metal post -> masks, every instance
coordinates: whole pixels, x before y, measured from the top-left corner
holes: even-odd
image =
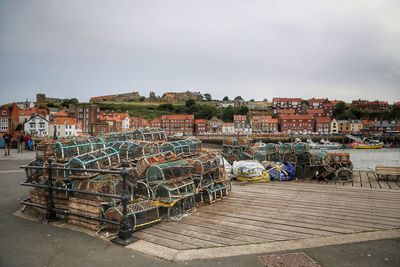
[[[129,193],[128,189],[127,180],[129,175],[127,170],[126,168],[127,164],[125,160],[122,165],[123,167],[120,173],[122,178],[123,188],[121,199],[122,203],[123,210],[122,211],[122,217],[119,230],[118,235],[116,238],[112,239],[112,242],[121,245],[125,246],[130,244],[137,240],[137,238],[132,235],[133,233],[133,226],[128,217],[127,213],[128,213],[127,209],[129,198]]]
[[[57,221],[56,211],[54,209],[55,207],[53,199],[53,194],[52,175],[52,161],[50,158],[48,161],[47,167],[47,171],[48,177],[47,181],[48,191],[47,189],[48,195],[47,203],[46,218],[47,222]]]

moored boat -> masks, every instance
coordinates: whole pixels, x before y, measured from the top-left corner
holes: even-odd
[[[384,147],[384,143],[378,140],[374,140],[364,139],[363,142],[356,142],[352,143],[352,147],[356,149],[380,149]]]

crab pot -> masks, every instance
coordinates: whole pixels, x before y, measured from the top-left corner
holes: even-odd
[[[152,183],[159,183],[164,181],[173,180],[180,180],[190,178],[192,173],[192,166],[185,160],[178,160],[176,161],[167,162],[163,163],[155,164],[149,167],[146,172],[146,178],[147,182]]]
[[[300,165],[306,166],[311,164],[310,162],[311,154],[309,152],[305,152],[300,154],[297,156],[297,164]]]
[[[153,204],[152,201],[146,201],[142,201],[135,203],[128,204],[127,209],[128,211],[127,216],[131,223],[133,227],[134,231],[140,230],[140,229],[154,224],[160,221],[159,207]],[[105,214],[105,218],[112,221],[120,222],[122,218],[122,205],[117,207],[111,207],[106,210]],[[117,227],[108,223],[107,228],[115,229]]]
[[[197,174],[202,174],[211,172],[216,170],[219,166],[218,164],[218,160],[215,154],[210,153],[206,153],[192,159],[192,164],[194,173]]]
[[[54,150],[56,157],[60,160],[68,160],[73,157],[91,152],[104,148],[105,148],[105,143],[101,139],[91,138],[75,138],[66,140],[64,139],[57,142],[54,146]]]
[[[313,166],[327,165],[329,163],[328,152],[324,150],[315,150],[311,152],[310,157],[310,165]]]
[[[218,184],[214,184],[208,187],[203,191],[203,195],[204,201],[205,202],[210,204],[214,202],[224,198],[228,195],[228,191],[227,187],[225,183],[216,183]]]
[[[232,154],[233,152],[231,147],[227,146],[223,146],[222,149],[221,153],[226,156],[228,156]]]
[[[272,153],[274,154],[269,155],[268,160],[274,162],[282,162],[283,160],[283,156],[281,154],[277,153]]]
[[[145,153],[143,145],[137,142],[117,141],[112,143],[111,147],[117,150],[119,153],[121,159],[125,159],[129,161],[134,161],[146,155],[145,154]]]
[[[154,194],[150,186],[144,181],[138,181],[135,187],[133,184],[130,189],[130,192],[134,192],[137,197],[148,200],[153,199],[154,195]]]
[[[119,195],[122,193],[122,186],[121,177],[118,175],[98,175],[94,178],[89,180],[73,180],[72,185],[72,189],[80,190],[97,193],[101,193]],[[115,201],[115,199],[105,197],[86,195],[88,194],[83,194],[75,193],[79,198],[98,199],[104,201]]]
[[[164,152],[166,153],[161,153],[154,155],[145,156],[139,159],[137,162],[136,166],[139,176],[142,176],[151,165],[158,163],[162,163],[168,161],[172,161],[177,160],[177,156],[172,152]]]
[[[240,146],[240,144],[239,140],[233,137],[228,137],[223,140],[223,146],[228,146],[233,147]]]
[[[278,151],[280,154],[284,154],[291,153],[292,151],[292,145],[289,143],[281,143],[279,144],[278,145]]]
[[[267,154],[272,154],[278,152],[278,148],[277,144],[272,143],[269,143],[265,144],[265,145],[264,149]]]
[[[300,178],[304,178],[304,168],[300,165],[296,165],[295,168],[295,178],[299,179]]]
[[[295,154],[299,154],[303,153],[308,152],[310,151],[310,147],[308,143],[302,142],[297,143],[293,144],[293,151]]]
[[[240,137],[239,139],[238,137],[239,145],[242,146],[249,146],[253,145],[254,141],[253,143],[253,139],[245,137]]]
[[[25,170],[27,179],[25,180],[28,182],[33,182],[38,184],[42,184],[46,182],[46,174],[47,170],[45,169],[32,169],[26,168]],[[46,166],[46,162],[44,160],[40,159],[37,159],[32,161],[26,166],[39,167],[44,167]]]
[[[190,150],[191,154],[192,153],[200,152],[202,149],[202,142],[199,140],[194,138],[191,138],[183,140],[186,141],[188,143]]]
[[[267,155],[265,151],[259,151],[254,155],[254,159],[259,161],[261,162],[266,160],[267,159]]]
[[[307,165],[305,166],[304,167],[304,178],[312,178],[316,177],[316,167],[312,167],[312,166]]]
[[[283,155],[283,161],[293,163],[291,164],[295,164],[297,162],[297,158],[295,154],[293,153],[289,153],[291,154],[287,154]]]
[[[191,180],[188,180],[184,181],[180,181],[171,183],[167,183],[161,184],[154,186],[153,190],[154,194],[154,198],[159,201],[166,203],[169,203],[177,201],[186,197],[194,195],[195,191],[194,182]]]
[[[351,163],[350,158],[350,154],[348,153],[329,153],[328,155],[330,164],[343,165],[349,166]]]
[[[325,181],[332,182],[336,180],[337,180],[338,176],[336,174],[336,170],[330,167],[328,166],[330,165],[324,165],[326,166],[322,166],[316,167],[317,171],[316,172],[316,177],[320,179],[324,179]]]
[[[336,175],[340,181],[351,181],[352,179],[353,174],[351,170],[351,169],[345,167],[341,167],[336,170]]]
[[[47,139],[37,144],[39,145],[36,146],[36,159],[46,160],[51,157],[53,157],[55,156],[54,147],[56,140],[51,139]]]
[[[67,167],[73,168],[90,169],[108,169],[111,167],[117,166],[120,162],[120,156],[118,150],[112,147],[108,147],[103,149],[102,149],[81,155],[73,158],[67,163]],[[71,174],[76,174],[72,170]]]

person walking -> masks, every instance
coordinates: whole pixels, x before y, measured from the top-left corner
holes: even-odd
[[[10,152],[12,139],[13,137],[8,130],[6,133],[5,132],[3,136],[5,147],[5,156],[10,156]]]
[[[16,153],[22,153],[23,151],[24,138],[24,134],[23,132],[19,132],[21,133],[17,136],[18,152]]]

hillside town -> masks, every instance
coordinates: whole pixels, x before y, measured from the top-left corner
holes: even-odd
[[[37,94],[35,102],[19,102],[1,105],[0,129],[1,133],[9,132],[13,134],[21,131],[33,137],[53,137],[61,138],[85,135],[96,135],[104,133],[132,130],[142,128],[161,128],[170,136],[208,135],[257,134],[360,134],[366,135],[396,133],[400,132],[400,121],[398,117],[391,120],[384,120],[377,118],[345,118],[346,114],[337,114],[341,103],[351,110],[359,112],[370,112],[366,114],[383,114],[400,109],[400,102],[390,103],[384,101],[354,100],[347,104],[337,100],[321,99],[284,98],[274,97],[271,102],[266,99],[259,101],[254,100],[246,101],[239,96],[232,100],[226,97],[222,100],[212,100],[210,95],[187,91],[185,92],[167,92],[158,97],[151,91],[148,98],[140,96],[138,92],[92,97],[88,103],[48,97],[44,94]],[[208,119],[199,117],[198,113],[190,114],[168,114],[149,119],[139,116],[131,115],[129,111],[118,111],[101,108],[101,103],[149,103],[161,105],[193,105],[198,102],[207,104],[221,111],[233,110],[231,118],[223,116],[213,116]]]

